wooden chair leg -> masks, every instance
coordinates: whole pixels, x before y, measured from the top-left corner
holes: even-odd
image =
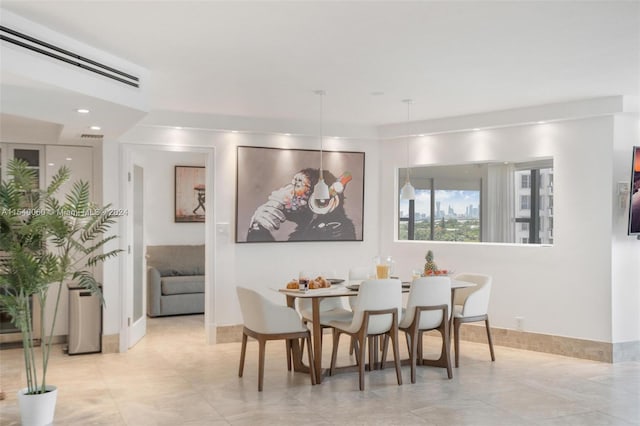
[[[239,377],[243,377],[243,371],[244,367],[246,350],[247,340],[248,336],[244,333],[243,332],[241,351],[240,363],[239,368]]]
[[[264,374],[265,352],[265,347],[266,341],[261,338],[258,339],[259,347],[259,374],[258,387],[258,391],[262,391],[263,389]]]
[[[461,323],[461,322],[456,319],[454,319],[454,340],[455,362],[455,367],[458,368],[459,366],[459,330]]]
[[[416,334],[417,346],[417,364],[422,365],[423,357],[424,359],[423,352],[423,338],[424,334],[422,331],[418,330]]]
[[[396,325],[391,331],[391,336],[392,344],[394,352],[394,358],[396,370],[398,385],[402,385],[402,380],[400,360],[399,350],[398,343],[398,330]]]
[[[412,340],[409,331],[405,330],[405,337],[407,346],[407,350],[410,355],[411,353],[411,342]]]
[[[300,351],[302,357],[304,353],[304,348],[305,340],[303,337],[301,340],[300,338]],[[303,323],[304,327],[307,327],[307,321],[304,321],[303,319]]]
[[[449,321],[443,321],[442,330],[442,335],[444,352],[446,359],[446,366],[448,378],[452,379],[453,376],[451,363],[450,348],[451,344],[450,342],[450,338]]]
[[[355,349],[356,341],[353,337],[351,337],[350,344],[349,355],[353,355]],[[357,355],[356,356],[357,358]]]
[[[309,366],[310,373],[311,379],[311,384],[313,385],[317,385],[316,378],[314,361],[312,353],[311,337],[310,334],[303,340],[307,340],[307,347]]]
[[[372,371],[374,368],[374,361],[375,351],[376,346],[374,342],[375,337],[371,336],[370,336],[366,339],[368,340],[367,345],[368,352],[369,356],[369,371]]]
[[[411,331],[407,335],[411,335],[410,339],[411,341],[411,347],[409,352],[410,356],[411,368],[411,384],[415,383],[416,379],[416,369],[418,354],[418,337],[419,331],[415,327],[409,330]]]
[[[385,333],[382,344],[382,349],[381,364],[380,369],[384,369],[384,367],[386,363],[387,354],[388,350],[389,336]]]
[[[359,353],[360,349],[359,346],[358,341],[356,338],[352,337],[353,342],[354,352],[356,360],[356,365],[360,364],[359,363],[360,358]]]
[[[491,334],[488,316],[485,320],[487,334],[488,342],[490,350],[491,358],[492,362],[495,361],[495,356],[494,351]]]
[[[286,353],[287,363],[287,367],[288,371],[292,371],[292,339],[285,339]]]
[[[365,338],[364,334],[359,337],[359,363],[358,368],[359,366],[359,387],[360,391],[363,391],[365,387],[364,378],[365,362],[364,358],[365,348]]]
[[[331,360],[329,375],[332,376],[336,366],[337,353],[339,341],[340,333],[338,330],[334,328],[333,331],[332,335],[333,339],[333,344]]]

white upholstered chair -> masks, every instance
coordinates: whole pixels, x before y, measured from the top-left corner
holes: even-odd
[[[388,335],[392,342],[398,385],[402,384],[398,345],[398,328],[399,318],[402,307],[402,289],[400,279],[384,279],[382,280],[368,280],[361,283],[359,289],[351,321],[332,321],[328,324],[333,327],[333,348],[331,362],[331,375],[336,367],[337,350],[340,334],[347,334],[358,341],[359,352],[357,350],[359,373],[359,389],[364,391],[364,368],[365,340],[369,337],[373,338],[384,335]],[[371,353],[371,339],[369,339],[370,355]]]
[[[464,323],[484,321],[486,329],[488,342],[492,361],[496,361],[492,342],[488,314],[488,308],[490,297],[492,282],[492,277],[487,275],[471,273],[464,273],[456,276],[454,280],[470,282],[476,284],[476,286],[456,290],[454,298],[453,324],[455,357],[455,367],[459,367],[459,332],[460,326]]]
[[[344,302],[343,297],[328,297],[320,301],[320,324],[322,329],[327,328],[330,321],[338,321],[347,320],[351,317],[352,311],[346,308]],[[303,323],[313,322],[312,302],[310,299],[298,298],[298,309],[303,319]],[[326,278],[336,277],[338,275],[333,271],[326,271],[320,274]],[[317,274],[309,274],[312,280]]]
[[[363,281],[368,279],[372,271],[372,267],[354,267],[349,270],[349,274],[348,278],[350,282],[353,281]],[[351,310],[353,310],[357,297],[355,296],[348,296],[348,302]],[[350,346],[349,354],[352,355],[355,347],[356,340],[352,338]]]
[[[407,302],[407,307],[403,311],[403,315],[398,328],[406,333],[411,365],[411,382],[415,384],[417,358],[422,358],[422,332],[432,330],[438,330],[442,336],[442,348],[441,352],[445,357],[445,366],[448,374],[448,378],[452,378],[449,329],[451,310],[451,281],[449,277],[425,277],[414,280],[411,286]],[[387,344],[385,338],[385,350]]]
[[[258,390],[263,391],[265,352],[266,340],[285,340],[287,349],[287,359],[290,363],[292,339],[306,339],[309,361],[311,382],[315,385],[315,376],[313,358],[311,351],[311,336],[309,331],[293,308],[277,305],[255,291],[244,287],[236,287],[244,323],[239,371],[239,377],[243,377],[247,340],[248,336],[257,340],[259,345],[259,367]]]

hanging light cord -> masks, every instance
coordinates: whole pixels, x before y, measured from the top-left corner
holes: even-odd
[[[410,168],[409,166],[410,162],[410,141],[408,132],[409,128],[410,116],[410,110],[412,102],[411,98],[405,101],[407,104],[407,141],[406,145],[407,157],[407,162],[406,183],[410,182]]]
[[[323,179],[323,105],[324,91],[320,91],[320,179]]]

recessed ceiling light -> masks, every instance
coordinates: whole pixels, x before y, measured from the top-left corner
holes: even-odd
[[[545,121],[538,121],[537,124],[544,124],[547,122]]]
[[[71,161],[72,159],[72,157],[66,157],[67,162],[68,161]]]
[[[474,128],[471,130],[475,131],[479,131],[481,129],[479,128]]]
[[[180,126],[175,126],[175,130],[176,129],[180,130],[184,128]]]
[[[49,165],[47,166],[54,166],[55,164],[51,162],[47,164]]]
[[[287,136],[291,136],[291,133],[286,133],[283,135]]]
[[[234,133],[238,133],[238,130],[233,130],[230,132]]]
[[[86,114],[90,113],[90,109],[80,108],[76,110],[78,113],[82,114]]]
[[[424,137],[426,135],[422,134],[417,135],[420,137]]]
[[[101,127],[99,126],[93,125],[95,126],[90,126],[90,129],[93,130],[101,130]]]

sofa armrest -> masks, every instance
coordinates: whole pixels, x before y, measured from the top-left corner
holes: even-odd
[[[147,272],[147,315],[152,317],[157,316],[161,314],[160,302],[160,298],[162,294],[161,287],[161,277],[160,273],[156,268],[152,267],[148,267]]]

